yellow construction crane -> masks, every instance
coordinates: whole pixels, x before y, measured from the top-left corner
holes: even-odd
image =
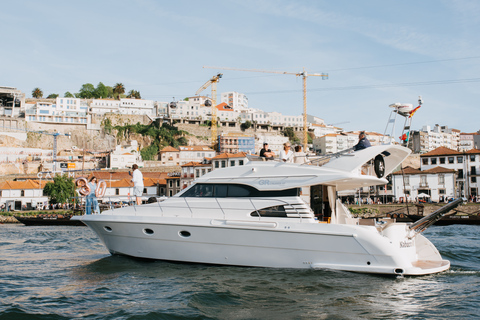
[[[219,73],[217,75],[213,77],[209,80],[201,87],[197,90],[196,95],[197,95],[211,85],[212,89],[212,97],[211,124],[211,134],[212,144],[214,147],[217,141],[217,107],[216,103],[217,91],[217,82],[218,84],[220,78],[222,78],[223,74]],[[207,104],[208,99],[205,103]]]
[[[298,76],[303,76],[303,105],[304,109],[303,116],[303,129],[304,133],[303,138],[303,146],[305,151],[307,151],[308,143],[308,137],[307,130],[308,132],[307,123],[307,99],[306,97],[307,77],[312,76],[319,76],[323,79],[328,79],[328,74],[324,74],[314,73],[308,74],[304,67],[302,72],[297,73],[293,72],[275,71],[255,69],[245,69],[222,67],[215,67],[205,66],[202,68],[207,68],[221,70],[245,71],[252,72],[272,73],[279,74],[286,74]]]

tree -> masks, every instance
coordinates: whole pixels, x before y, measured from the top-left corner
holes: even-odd
[[[39,99],[37,98],[42,98],[43,96],[43,92],[40,88],[36,87],[38,88],[34,88],[32,92],[32,97],[36,98]]]
[[[286,127],[283,132],[284,136],[288,137],[291,142],[295,143],[299,141],[299,140],[296,136],[293,128],[291,127]]]
[[[107,86],[106,86],[101,82],[100,81],[94,91],[94,97],[98,99],[101,98],[105,99],[106,98],[108,97],[109,93]]]
[[[51,94],[46,97],[49,99],[55,99],[60,95],[58,94]]]
[[[43,191],[45,195],[49,196],[50,200],[49,201],[51,204],[72,202],[76,195],[75,190],[75,185],[72,178],[65,175],[56,175],[54,178],[54,182],[48,182],[45,186]]]
[[[87,84],[83,84],[78,95],[79,98],[86,99],[92,99],[94,96],[95,91],[95,87],[90,83],[85,83]]]
[[[241,129],[244,130],[249,129],[252,125],[252,123],[249,120],[245,121],[245,122],[241,124]]]
[[[130,98],[141,99],[141,96],[139,91],[134,90],[130,90],[129,94],[128,92],[127,98]]]
[[[75,96],[71,93],[68,91],[66,93],[65,91],[64,97],[69,98],[75,98]]]
[[[123,84],[121,83],[116,83],[113,89],[113,93],[116,98],[116,99],[120,99],[120,95],[125,93],[125,88]]]

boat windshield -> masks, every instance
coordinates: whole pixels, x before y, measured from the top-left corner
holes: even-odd
[[[212,184],[198,183],[193,186],[179,197],[213,197],[217,198],[232,197],[276,197],[299,196],[300,192],[300,188],[295,188],[283,190],[267,191],[262,191],[250,186],[238,184]]]

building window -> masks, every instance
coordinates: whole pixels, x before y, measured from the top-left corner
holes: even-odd
[[[147,189],[145,187],[143,190],[144,195],[145,194],[147,194]]]
[[[425,186],[427,183],[427,179],[426,175],[421,175],[420,178],[420,186]]]
[[[454,164],[454,157],[448,157],[448,163],[450,164]]]
[[[222,161],[221,162],[221,167],[224,168],[226,167],[226,161],[224,160]]]
[[[239,160],[239,165],[244,165],[244,161],[243,160]]]
[[[442,185],[446,184],[445,183],[445,176],[443,174],[439,174],[438,179],[438,183]]]
[[[176,180],[176,186],[179,187],[180,187],[180,180]]]
[[[464,178],[463,169],[459,169],[458,172],[457,180],[458,179],[462,179]]]
[[[446,190],[444,189],[438,189],[440,195],[445,195],[446,194]]]
[[[21,190],[21,197],[24,197],[25,195],[25,191],[23,190]]]
[[[459,156],[458,158],[457,156],[457,163],[463,163],[463,157]]]
[[[173,186],[173,182],[171,179],[169,182],[169,187],[172,188]]]
[[[410,181],[409,177],[410,178],[409,176],[404,176],[403,178],[404,184],[405,186],[409,186],[410,185],[409,181],[410,183],[409,179]]]
[[[439,159],[439,163],[441,164],[445,164],[445,158],[444,157],[440,157]]]
[[[230,161],[230,165],[231,167],[235,166],[235,161],[231,160],[233,161]]]
[[[476,167],[475,166],[471,166],[471,175],[476,175]]]
[[[471,162],[475,162],[475,155],[470,155],[470,160]]]
[[[472,183],[476,183],[477,182],[477,178],[475,177],[471,177],[471,181]]]
[[[120,188],[116,188],[115,191],[115,195],[119,195],[120,194],[119,189]]]
[[[436,165],[437,163],[437,159],[435,158],[431,158],[431,165]]]
[[[423,158],[422,161],[423,166],[424,165],[428,165],[428,158]]]
[[[215,161],[215,168],[219,168],[219,161]]]

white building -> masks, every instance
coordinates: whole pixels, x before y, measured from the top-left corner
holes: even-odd
[[[87,119],[88,104],[86,99],[70,98],[62,98],[58,97],[55,104],[48,102],[38,102],[32,106],[25,110],[25,120],[28,122],[35,122],[52,123],[63,124],[82,125],[86,125],[88,121]]]
[[[456,174],[454,169],[449,169],[438,166],[427,170],[421,170],[408,167],[396,172],[392,173],[392,180],[395,200],[400,202],[409,201],[418,201],[419,197],[424,199],[424,200],[436,202],[443,202],[449,199],[456,197]]]
[[[109,168],[114,169],[118,169],[131,168],[136,163],[139,167],[143,167],[143,162],[142,158],[140,154],[138,143],[136,140],[130,140],[127,144],[121,145],[117,145],[115,150],[109,155],[110,163]]]
[[[236,92],[232,91],[234,92],[227,92],[221,93],[221,102],[223,102],[235,110],[239,111],[248,109],[248,99],[245,94],[240,93]]]
[[[9,210],[16,210],[38,208],[43,208],[44,203],[48,202],[48,197],[43,195],[43,189],[47,181],[27,180],[25,181],[6,181],[0,184],[0,205],[4,205]]]
[[[206,158],[212,158],[216,156],[216,151],[207,146],[178,146],[179,154],[179,165],[183,165],[190,162],[202,162]]]
[[[458,173],[456,178],[458,189],[455,195],[457,197],[461,196],[467,198],[471,196],[479,196],[479,190],[480,162],[480,150],[472,149],[465,152],[461,152],[444,147],[440,147],[436,149],[421,155],[421,170],[423,171],[431,169],[439,166],[454,170]]]
[[[116,113],[119,113],[120,100],[110,99],[93,99],[91,103],[90,104],[90,112],[94,114]]]
[[[231,167],[236,166],[240,166],[245,164],[249,161],[247,157],[247,154],[243,152],[240,152],[235,154],[225,153],[220,154],[211,159],[212,163],[212,168],[213,170],[221,168]]]
[[[456,129],[451,129],[446,126],[440,126],[436,124],[433,129],[427,125],[423,126],[421,130],[412,132],[412,139],[411,137],[413,151],[417,153],[423,153],[428,152],[440,147],[444,147],[455,150],[459,149],[461,141],[460,131]],[[473,149],[473,143],[472,146]]]
[[[473,149],[474,149],[475,145],[474,140],[474,135],[475,137],[476,133],[460,133],[460,137],[458,149],[460,151],[467,151]]]

